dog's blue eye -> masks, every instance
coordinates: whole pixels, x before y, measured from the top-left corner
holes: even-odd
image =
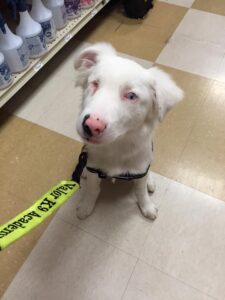
[[[127,99],[132,101],[137,99],[138,97],[135,93],[131,92],[130,92],[128,93],[127,93],[126,97]]]

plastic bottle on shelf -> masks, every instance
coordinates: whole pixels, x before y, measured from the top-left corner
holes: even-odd
[[[0,17],[0,50],[4,55],[6,62],[7,62],[12,73],[18,73],[22,71],[28,67],[29,63],[29,53],[26,45],[20,36],[15,35],[9,28],[2,16],[1,14]]]
[[[55,24],[53,19],[53,15],[51,10],[45,7],[41,0],[33,0],[32,3],[32,8],[30,12],[31,17],[41,25],[45,38],[47,44],[55,40],[56,36],[56,29]]]
[[[67,25],[67,16],[65,7],[64,0],[43,0],[45,6],[51,10],[53,14],[53,18],[55,23],[56,29],[59,30],[63,28]]]
[[[95,1],[96,0],[80,0],[80,4],[82,9],[87,9],[92,7],[93,5],[94,7]]]
[[[28,12],[27,5],[25,1],[26,0],[18,0],[17,4],[17,8],[19,12],[20,18],[20,22],[16,29],[16,33],[23,38],[26,42],[29,52],[30,58],[36,58],[41,56],[46,53],[47,49],[46,43],[43,31],[41,25],[37,22],[32,19]]]
[[[66,14],[67,12],[68,19],[73,19],[79,17],[81,15],[80,0],[65,0]]]
[[[12,80],[11,72],[7,62],[5,60],[3,53],[0,52],[0,90],[5,88],[7,87],[11,84]]]

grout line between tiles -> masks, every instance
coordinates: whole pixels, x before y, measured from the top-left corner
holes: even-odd
[[[180,37],[182,37],[188,40],[188,41],[192,41],[202,44],[208,44],[212,46],[218,47],[219,48],[224,49],[223,45],[221,45],[217,43],[202,39],[198,38],[200,39],[196,38],[192,38],[188,35],[180,32],[176,29],[173,34],[175,34]]]
[[[192,5],[189,9],[190,10],[194,10],[199,11],[205,13],[211,14],[224,17],[224,15],[222,14],[217,13],[203,9],[198,8],[194,7],[193,6],[196,0],[194,0],[193,4]]]
[[[139,254],[138,259],[140,259],[141,255],[142,255],[143,249],[148,237],[151,233],[151,232],[153,229],[153,227],[157,221],[157,217],[152,223],[152,225],[148,231],[146,235],[146,237],[140,249],[141,249]],[[170,181],[164,192],[160,202],[161,203],[157,204],[157,208],[160,209],[161,206],[164,204],[164,198],[169,189],[171,185],[171,181],[173,181],[173,180],[164,176],[160,175],[161,176],[165,178]],[[160,210],[159,209],[159,213],[160,213]],[[151,172],[154,173],[156,172]]]
[[[63,223],[71,225],[82,231],[87,234],[92,236],[100,241],[105,243],[114,248],[136,259],[136,261],[132,271],[129,277],[123,293],[121,299],[122,300],[124,299],[124,296],[129,284],[131,278],[135,270],[137,264],[139,260],[139,258],[135,256],[130,254],[116,246],[111,244],[110,242],[106,241],[91,233],[78,226],[65,221],[65,220],[60,219]]]
[[[130,253],[129,253],[123,249],[122,249],[117,246],[116,246],[109,242],[105,240],[94,234],[89,232],[78,226],[74,225],[72,226],[75,226],[82,231],[90,235],[91,235],[101,241],[120,251],[125,253],[125,254],[130,256],[136,259],[137,261],[138,259],[138,257]]]
[[[209,297],[214,300],[221,300],[223,299],[216,298],[213,296],[191,285],[183,280],[172,275],[164,271],[157,267],[153,264],[146,261],[140,258],[139,257],[139,262],[140,260],[143,264],[144,263],[158,271],[168,277],[177,281],[190,288],[195,290],[200,293],[208,297]]]
[[[185,13],[183,17],[177,25],[173,32],[171,33],[163,48],[161,50],[158,55],[155,59],[154,64],[156,64],[158,59],[158,58],[162,52],[169,42],[170,40],[177,30],[177,29],[187,14],[190,9],[188,8]]]
[[[59,221],[61,221],[68,225],[71,225],[76,228],[82,231],[87,234],[92,236],[100,241],[105,243],[114,248],[136,259],[137,261],[138,259],[138,257],[126,251],[115,245],[114,245],[108,241],[107,241],[93,233],[90,232],[84,229],[78,225],[76,225],[70,222],[66,221],[62,218],[59,216],[55,216],[61,220]]]
[[[119,28],[124,24],[122,23],[118,24],[118,26],[119,27],[115,28],[114,32],[117,32]]]
[[[198,120],[198,115],[196,112],[196,117],[194,119],[190,128],[190,132],[185,142],[185,144],[177,160],[178,165],[184,152],[189,142],[190,138]],[[201,105],[202,107],[205,103],[207,98],[207,93],[205,93],[205,96],[204,94],[203,99]],[[213,79],[210,83],[210,88],[212,88],[213,83]],[[200,107],[197,111],[198,112],[200,111]]]
[[[132,277],[135,270],[138,262],[139,260],[138,258],[134,266],[130,276],[128,280],[125,288],[123,294],[121,298],[121,300],[123,300],[126,292],[128,288],[128,286]]]
[[[191,186],[185,184],[179,181],[158,173],[154,172],[154,173],[158,174],[163,177],[166,178],[166,179],[179,184],[186,188],[188,188],[192,190],[202,194],[211,198],[214,198],[212,199],[222,202],[225,206],[225,201],[221,199],[211,195],[205,192],[199,190]],[[167,188],[166,191],[167,192],[169,188],[171,183],[170,183]]]
[[[181,7],[182,8],[186,8],[188,10],[192,7],[190,6],[185,6],[177,3],[173,3],[161,0],[157,0],[158,2],[162,2],[167,4],[167,5],[179,7],[180,8]]]
[[[110,242],[105,240],[97,235],[89,231],[84,229],[78,225],[71,222],[67,221],[59,215],[58,218],[65,223],[73,226],[77,228],[86,233],[87,233],[100,240],[121,251],[137,259],[139,259],[142,253],[142,250],[145,243],[146,243],[147,239],[151,232],[154,225],[157,220],[156,220],[149,224],[151,225],[149,228],[149,229],[140,248],[140,251],[138,255],[137,256],[128,252],[120,247],[115,245]],[[171,182],[169,182],[169,183],[163,194],[162,199],[158,205],[156,205],[160,208],[163,204],[163,199],[165,195],[168,191],[171,184]],[[163,177],[165,178],[169,180],[170,181],[174,181],[164,176]],[[141,215],[140,217],[142,217]]]

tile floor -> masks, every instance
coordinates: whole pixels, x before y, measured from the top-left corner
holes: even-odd
[[[0,110],[0,173],[1,177],[0,224],[24,209],[59,180],[70,176],[82,145],[74,127],[82,91],[74,85],[76,75],[73,69],[73,56],[80,46],[104,40],[113,44],[121,54],[130,57],[146,67],[156,64],[172,75],[185,92],[185,99],[168,116],[157,130],[155,145],[155,160],[153,169],[158,190],[151,196],[160,208],[159,218],[153,223],[143,218],[136,206],[131,184],[105,182],[95,211],[87,220],[79,221],[75,214],[77,194],[60,209],[49,225],[50,220],[0,254],[0,296],[3,300],[26,299],[105,300],[109,299],[144,300],[198,300],[225,300],[225,181],[225,117],[225,40],[224,36],[225,18],[225,5],[223,0],[165,0],[156,2],[154,8],[143,21],[130,20],[123,16],[120,5],[111,3],[83,30],[43,69]]]

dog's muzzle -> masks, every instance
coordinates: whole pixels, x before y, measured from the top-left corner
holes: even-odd
[[[106,123],[99,115],[95,114],[89,114],[84,117],[82,124],[83,131],[86,138],[98,138],[102,135],[106,128]]]

